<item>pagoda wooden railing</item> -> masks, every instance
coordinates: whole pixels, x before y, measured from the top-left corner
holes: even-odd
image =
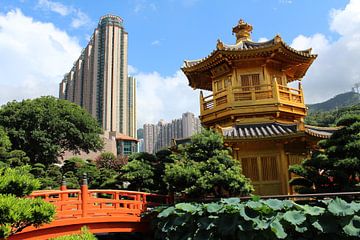
[[[271,84],[266,84],[250,86],[238,86],[228,87],[220,91],[214,93],[205,97],[201,92],[200,97],[201,115],[204,115],[225,109],[231,107],[239,107],[256,105],[276,103],[282,103],[286,105],[295,106],[305,108],[304,100],[303,96],[303,92],[299,84],[299,89],[287,87],[288,86],[278,85],[276,81]]]

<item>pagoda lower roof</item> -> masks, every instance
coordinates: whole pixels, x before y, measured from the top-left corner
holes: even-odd
[[[326,138],[330,138],[333,133],[337,130],[341,128],[339,127],[321,127],[309,125],[305,125],[305,132],[310,135],[315,137]]]
[[[257,138],[264,138],[277,136],[281,136],[292,135],[297,133],[297,124],[283,124],[276,122],[272,123],[250,124],[236,125],[232,127],[222,129],[222,133],[225,138],[238,138],[242,139]]]
[[[306,125],[305,131],[299,131],[297,123],[291,124],[286,124],[275,122],[271,123],[247,124],[235,125],[231,127],[221,128],[221,130],[223,135],[226,140],[234,139],[253,140],[257,139],[276,138],[284,138],[298,135],[301,136],[308,135],[316,137],[325,139],[330,137],[338,128],[324,128],[313,126]]]

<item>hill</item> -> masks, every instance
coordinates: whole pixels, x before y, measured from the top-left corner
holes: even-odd
[[[347,92],[345,93],[339,94],[332,98],[324,102],[315,104],[311,104],[307,105],[308,107],[308,113],[318,112],[329,111],[338,109],[346,107],[350,107],[360,103],[360,94],[355,92]]]

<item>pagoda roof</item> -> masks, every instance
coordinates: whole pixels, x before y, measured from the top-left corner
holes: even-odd
[[[273,39],[265,42],[255,42],[248,38],[239,40],[236,44],[232,45],[223,43],[221,40],[218,40],[216,47],[209,55],[201,59],[195,60],[185,60],[181,69],[185,73],[189,80],[189,85],[194,88],[198,88],[206,90],[211,90],[211,79],[212,75],[210,70],[225,63],[226,65],[231,66],[234,61],[249,61],[262,59],[263,63],[256,63],[260,66],[272,60],[280,63],[284,72],[291,70],[288,75],[288,80],[291,81],[301,79],[317,56],[317,55],[311,53],[312,49],[301,50],[297,50],[291,47],[277,34]]]
[[[234,125],[233,127],[221,128],[222,134],[226,140],[237,139],[247,140],[266,139],[281,138],[285,138],[293,136],[301,136],[308,135],[319,138],[325,139],[330,138],[334,131],[338,130],[340,128],[332,127],[319,127],[315,126],[305,125],[305,131],[299,131],[296,123],[292,124],[285,124],[277,122],[270,123],[263,123]]]
[[[310,135],[315,137],[326,138],[330,138],[333,133],[337,130],[341,128],[342,127],[322,127],[309,125],[305,125],[305,132]]]

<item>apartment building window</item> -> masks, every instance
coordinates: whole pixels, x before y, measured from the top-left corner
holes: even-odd
[[[254,88],[256,89],[254,90],[260,90],[260,86],[259,88],[260,82],[260,74],[248,74],[244,75],[241,75],[240,77],[240,81],[242,89],[242,91],[249,91],[253,90],[252,86],[258,86]]]

